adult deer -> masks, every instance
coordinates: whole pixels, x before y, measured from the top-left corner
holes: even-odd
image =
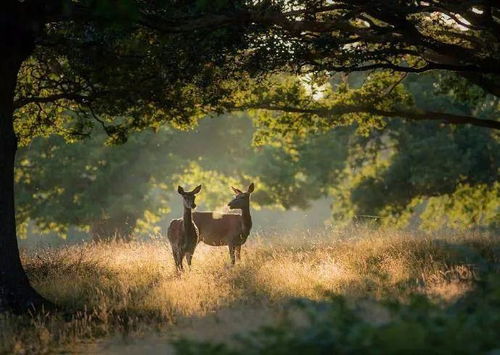
[[[199,232],[197,227],[192,218],[192,209],[196,208],[195,199],[195,195],[199,193],[201,189],[201,185],[200,185],[190,192],[185,192],[181,186],[178,186],[178,193],[183,197],[183,208],[184,206],[183,218],[175,219],[170,222],[167,234],[171,246],[176,267],[178,271],[183,271],[183,258],[185,257],[190,268],[194,251],[199,241]]]
[[[250,213],[250,196],[254,189],[254,185],[252,182],[245,193],[241,190],[231,187],[236,195],[235,198],[228,203],[229,209],[240,209],[242,214],[226,214],[218,215],[213,212],[193,212],[193,218],[200,231],[200,240],[209,245],[216,246],[228,246],[231,262],[234,266],[236,259],[240,259],[241,246],[245,243],[252,227],[252,221]]]

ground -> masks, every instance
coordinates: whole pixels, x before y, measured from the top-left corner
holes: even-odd
[[[43,295],[65,309],[66,313],[17,317],[6,315],[0,316],[0,353],[45,353],[61,351],[116,353],[173,352],[189,345],[179,339],[189,339],[196,346],[201,342],[228,344],[227,350],[243,346],[237,335],[251,337],[253,332],[265,325],[281,330],[293,324],[306,328],[312,322],[303,307],[317,309],[324,304],[328,312],[338,309],[339,296],[345,301],[350,321],[349,329],[362,324],[363,329],[374,326],[373,341],[379,341],[378,329],[390,327],[395,318],[403,319],[386,306],[388,300],[412,311],[414,296],[420,296],[434,308],[447,312],[464,299],[487,297],[474,291],[492,275],[498,275],[500,260],[500,238],[493,233],[480,232],[427,234],[356,227],[318,232],[254,233],[243,248],[242,261],[234,267],[230,266],[227,248],[200,245],[195,252],[192,269],[181,274],[176,272],[170,249],[165,238],[159,237],[128,243],[87,244],[33,251],[22,253],[25,267],[34,286]],[[497,299],[491,309],[485,313],[498,314]],[[500,348],[488,338],[484,340],[485,346]]]

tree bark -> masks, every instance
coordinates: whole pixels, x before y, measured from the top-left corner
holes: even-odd
[[[21,262],[18,247],[16,230],[14,194],[14,165],[17,146],[17,140],[13,125],[14,102],[17,77],[21,65],[33,48],[33,38],[27,34],[7,12],[0,15],[0,66],[0,311],[11,311],[18,313],[37,310],[44,307],[49,308],[53,305],[48,302],[33,289],[23,268]]]

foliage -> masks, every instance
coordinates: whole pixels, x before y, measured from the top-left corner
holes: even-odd
[[[335,215],[339,219],[345,219],[357,215],[365,215],[382,217],[382,223],[405,225],[411,222],[412,217],[420,216],[424,228],[435,228],[446,225],[455,228],[468,228],[472,226],[486,225],[495,226],[498,213],[498,193],[495,183],[498,179],[498,168],[500,160],[498,153],[498,136],[487,131],[471,127],[444,128],[430,122],[417,124],[392,122],[381,132],[354,144],[350,157],[350,162],[344,172],[343,184],[333,189],[332,194],[338,198],[340,203]],[[439,95],[434,89],[438,83],[438,91],[443,89],[439,82],[433,76],[416,80],[412,78],[406,83],[417,104],[433,111],[449,104],[454,98],[453,94]],[[481,111],[498,110],[496,101],[484,94],[480,100],[476,95],[469,101],[462,102],[455,110],[467,111],[474,110],[481,115]],[[437,214],[437,206],[443,207]],[[478,198],[472,203],[471,196]]]
[[[322,85],[320,99],[314,90],[298,89],[299,84],[289,80],[282,81],[281,91],[258,91],[264,98],[257,99],[270,109],[282,108],[286,114],[278,117],[269,111],[264,114],[257,112],[253,114],[257,129],[256,144],[272,143],[287,152],[281,159],[293,161],[293,174],[277,162],[272,165],[282,170],[284,175],[293,180],[294,172],[298,178],[293,182],[280,179],[290,186],[301,180],[312,182],[319,174],[319,186],[312,184],[303,187],[312,196],[324,195],[333,197],[332,212],[337,223],[361,219],[403,226],[421,224],[422,228],[428,229],[446,226],[465,229],[474,226],[489,226],[495,228],[498,222],[498,193],[494,184],[498,179],[498,167],[500,163],[498,134],[474,127],[444,127],[436,122],[406,122],[380,117],[377,130],[363,114],[358,119],[351,109],[343,113],[342,108],[350,105],[363,106],[363,100],[373,100],[370,110],[387,112],[400,109],[405,105],[413,105],[419,110],[438,112],[450,106],[453,114],[468,115],[472,112],[481,117],[498,112],[498,100],[476,88],[450,84],[451,76],[429,75],[398,77],[380,73],[376,75],[357,74],[345,77],[339,81],[334,77]],[[321,158],[331,162],[331,166],[302,153],[316,145],[315,154],[319,157],[322,151],[331,156]],[[339,131],[337,126],[354,124],[358,133],[366,133],[361,136],[353,134],[352,130]],[[329,139],[338,141],[337,145],[324,144]],[[303,163],[308,164],[306,169],[301,169]]]
[[[130,132],[169,123],[177,127],[190,127],[206,113],[241,109],[242,105],[264,109],[268,118],[262,123],[264,127],[303,132],[307,124],[324,125],[322,116],[326,115],[337,124],[356,122],[364,129],[381,126],[384,115],[420,120],[428,119],[457,124],[470,123],[498,129],[496,113],[483,117],[458,115],[444,106],[437,112],[415,110],[397,83],[399,76],[396,72],[420,72],[438,68],[447,78],[448,87],[460,91],[471,82],[498,97],[498,87],[495,83],[499,58],[496,50],[498,18],[496,5],[483,3],[465,4],[442,0],[432,4],[382,1],[375,8],[371,1],[329,3],[325,1],[218,1],[209,5],[206,1],[160,2],[125,1],[118,6],[108,0],[82,1],[54,0],[50,7],[31,0],[19,5],[27,14],[24,25],[36,40],[35,50],[23,64],[19,77],[15,106],[17,131],[23,142],[35,136],[57,132],[73,138],[91,133],[93,125],[102,125],[114,141],[122,143]],[[305,76],[316,82],[333,73],[373,70],[380,70],[371,73],[361,88],[347,90],[341,84],[335,95],[326,94],[325,100],[312,101],[298,83]],[[305,109],[297,120],[284,108]],[[277,78],[269,78],[268,73],[280,73]],[[290,79],[282,80],[283,76],[292,75]],[[288,93],[284,97],[283,85]]]
[[[18,163],[18,218],[21,223],[33,218],[43,229],[64,231],[70,224],[86,228],[113,215],[122,226],[138,224],[136,230],[150,229],[172,204],[167,195],[177,184],[193,186],[200,183],[205,185],[200,198],[204,208],[212,209],[224,206],[230,195],[229,186],[256,182],[258,187],[253,200],[253,207],[268,206],[288,208],[307,208],[311,201],[324,196],[333,197],[332,214],[337,223],[355,220],[374,220],[393,225],[420,224],[422,228],[430,229],[448,226],[456,229],[477,226],[496,227],[498,192],[494,187],[499,157],[495,135],[477,128],[438,128],[432,123],[407,124],[389,123],[383,131],[376,130],[365,136],[358,136],[354,127],[343,127],[298,138],[294,134],[288,143],[251,147],[253,131],[259,133],[259,124],[254,129],[247,115],[230,115],[202,121],[193,131],[173,131],[162,129],[157,133],[149,132],[134,134],[126,146],[104,146],[105,136],[101,136],[75,144],[65,144],[63,140],[53,137],[46,141],[38,140],[23,151]],[[111,194],[106,184],[115,179],[119,175],[122,192]],[[88,173],[86,169],[93,169],[94,181],[81,184],[82,176]],[[103,206],[97,210],[94,203],[104,198]],[[424,92],[431,88],[419,86],[414,92]],[[433,100],[446,105],[446,96]],[[135,175],[145,178],[131,180]],[[114,168],[104,168],[111,163]]]
[[[256,143],[260,145],[269,143],[281,138],[283,145],[289,145],[297,138],[303,138],[309,134],[323,133],[333,128],[355,124],[358,128],[358,132],[367,135],[371,130],[380,129],[385,126],[386,116],[392,112],[406,110],[413,107],[413,101],[411,96],[401,83],[401,79],[386,70],[365,74],[361,86],[351,86],[347,81],[338,81],[338,76],[314,78],[305,83],[301,78],[277,76],[262,82],[258,85],[250,86],[245,93],[237,96],[242,98],[233,105],[240,108],[251,109],[258,129],[255,139]],[[320,89],[313,87],[318,85]]]
[[[280,145],[252,146],[252,138],[259,129],[258,124],[247,115],[228,115],[200,122],[195,131],[178,134],[176,142],[190,142],[177,152],[181,158],[193,163],[197,170],[194,176],[203,175],[211,195],[202,197],[200,201],[208,199],[207,206],[212,207],[220,206],[227,200],[219,198],[226,195],[228,184],[245,185],[252,181],[258,185],[252,197],[252,207],[269,206],[289,208],[295,207],[306,208],[310,202],[324,194],[326,185],[334,181],[336,175],[343,166],[347,154],[346,143],[353,130],[344,129],[306,137],[292,147]],[[185,172],[180,180],[192,181],[197,180]]]
[[[402,225],[415,210],[415,207],[429,197],[435,201],[441,196],[456,196],[454,207],[459,208],[460,202],[461,186],[468,185],[470,191],[475,189],[484,190],[486,185],[491,191],[491,196],[476,200],[475,209],[479,214],[482,208],[477,209],[481,205],[488,209],[488,200],[499,199],[494,187],[497,176],[498,158],[498,144],[494,137],[490,136],[485,132],[466,128],[454,130],[438,129],[433,124],[423,124],[418,127],[399,127],[393,139],[388,138],[373,157],[374,164],[365,166],[352,176],[347,170],[345,183],[351,187],[347,197],[355,207],[356,213],[386,217],[393,216],[387,223],[394,223],[397,218]],[[496,208],[492,202],[487,213],[495,213]],[[384,146],[393,146],[392,150],[383,150]],[[362,162],[370,161],[371,157],[365,157]],[[464,223],[461,228],[466,228],[471,226]],[[430,217],[427,212],[421,218]],[[451,204],[446,212],[451,213]],[[390,151],[395,152],[388,157]],[[351,166],[357,166],[355,161]],[[339,189],[346,189],[345,185]],[[476,197],[481,197],[481,192]]]
[[[255,209],[263,205],[288,208],[295,207],[306,208],[310,202],[325,193],[325,187],[341,168],[346,155],[345,142],[349,133],[331,133],[304,141],[292,156],[278,147],[266,147],[252,148],[252,121],[246,116],[227,116],[202,121],[193,131],[178,131],[163,129],[156,133],[149,131],[132,135],[126,145],[105,145],[106,138],[102,131],[91,138],[69,144],[56,135],[45,139],[37,139],[21,150],[17,161],[16,178],[19,232],[25,236],[28,220],[35,221],[40,231],[55,232],[65,236],[68,227],[73,226],[93,230],[107,221],[110,229],[100,231],[111,236],[117,233],[129,234],[131,229],[141,232],[151,229],[159,218],[163,216],[177,199],[170,200],[171,193],[177,184],[191,186],[202,183],[205,187],[199,195],[202,208],[214,209],[225,206],[232,193],[229,186],[242,186],[252,181],[258,185],[252,205]]]
[[[44,139],[38,139],[22,150],[18,158],[16,174],[18,222],[26,224],[30,219],[36,222],[38,228],[44,232],[66,233],[69,225],[89,229],[98,234],[122,234],[126,236],[136,227],[137,221],[144,226],[147,221],[149,225],[156,221],[149,211],[164,213],[168,212],[167,193],[173,183],[172,176],[182,168],[173,154],[169,154],[172,133],[164,129],[161,135],[148,132],[130,137],[130,144],[117,146],[105,146],[106,135],[102,132],[91,139],[69,144],[65,143],[61,137],[55,136]],[[110,224],[108,229],[103,223]]]
[[[205,113],[215,109],[218,100],[226,95],[231,88],[224,84],[224,75],[232,70],[224,60],[228,52],[240,46],[239,31],[218,31],[202,34],[195,32],[178,34],[155,31],[153,26],[137,26],[141,12],[147,12],[153,17],[168,13],[180,16],[199,11],[194,2],[176,5],[164,2],[160,5],[129,1],[121,10],[115,11],[108,1],[81,2],[68,4],[67,14],[73,14],[81,5],[82,16],[64,17],[44,29],[43,35],[30,58],[23,63],[19,77],[16,102],[16,130],[23,143],[34,137],[55,132],[71,138],[90,135],[95,125],[102,126],[113,142],[124,142],[130,133],[150,127],[156,129],[166,122],[182,129],[191,126]],[[195,56],[197,61],[190,60]]]
[[[498,229],[500,228],[500,215],[499,211],[500,191],[500,184],[496,182],[491,185],[482,184],[474,186],[467,185],[459,185],[453,194],[447,194],[443,196],[430,198],[428,204],[420,217],[422,220],[422,227],[428,229],[444,226],[458,230],[468,228],[480,226],[486,226]]]

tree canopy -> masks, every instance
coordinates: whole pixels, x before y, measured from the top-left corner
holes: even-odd
[[[124,140],[127,131],[160,125],[163,121],[186,126],[205,113],[251,107],[284,113],[295,112],[342,120],[339,115],[361,115],[364,120],[373,123],[372,117],[400,117],[416,120],[435,120],[455,124],[471,124],[500,129],[496,113],[485,117],[461,114],[442,108],[436,111],[418,109],[391,90],[405,76],[394,72],[411,73],[439,70],[478,86],[488,93],[498,96],[499,53],[499,5],[493,1],[335,1],[300,0],[294,1],[218,1],[216,6],[204,1],[173,2],[169,1],[144,2],[131,0],[115,2],[109,0],[72,2],[59,0],[45,1],[31,0],[18,4],[26,17],[31,16],[46,24],[37,38],[35,51],[23,65],[15,103],[19,113],[28,112],[31,120],[18,123],[19,131],[29,135],[55,124],[73,134],[87,134],[93,123],[104,125],[108,133],[118,141]],[[249,82],[249,78],[277,71],[302,75],[311,74],[316,81],[328,73],[385,70],[368,78],[362,91],[333,93],[336,102],[321,106],[308,96],[309,104],[293,101],[279,104],[271,97],[256,97],[251,101],[233,97],[235,87],[243,95],[267,90]],[[281,81],[267,80],[265,86],[282,86]]]

